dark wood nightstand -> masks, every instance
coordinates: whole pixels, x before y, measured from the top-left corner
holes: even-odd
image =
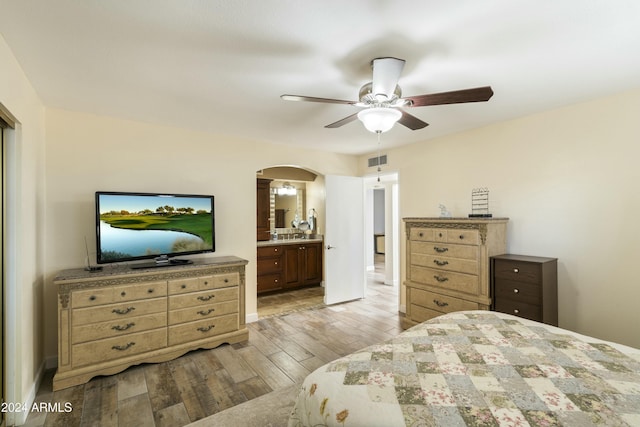
[[[553,258],[508,254],[490,257],[491,275],[492,310],[510,314],[556,326],[558,325],[557,272],[557,258]]]

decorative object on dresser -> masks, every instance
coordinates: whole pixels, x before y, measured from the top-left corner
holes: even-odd
[[[557,271],[557,258],[505,254],[491,257],[491,284],[493,299],[492,310],[510,314],[549,324],[558,327]]]
[[[83,269],[64,270],[53,280],[58,288],[58,368],[53,380],[53,391],[88,382],[93,376],[115,374],[130,366],[142,363],[168,361],[198,348],[213,348],[225,343],[237,343],[248,339],[248,331],[245,324],[245,260],[234,256],[194,260],[193,264],[172,266],[161,269],[131,269],[127,267],[115,267],[91,273]]]
[[[493,216],[489,211],[489,192],[488,188],[473,188],[471,196],[471,207],[472,213],[468,215],[471,218],[489,218]]]
[[[504,253],[506,249],[506,233],[508,218],[453,218],[449,219],[435,218],[404,218],[407,239],[406,296],[406,314],[403,320],[403,327],[410,327],[444,313],[461,310],[488,310],[491,306],[489,257]]]

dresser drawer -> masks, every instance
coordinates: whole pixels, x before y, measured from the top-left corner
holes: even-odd
[[[73,309],[71,313],[71,321],[73,326],[112,320],[120,320],[148,314],[161,312],[166,313],[167,309],[167,302],[166,297],[162,297],[153,299],[114,304],[109,304],[97,307],[92,307]]]
[[[542,309],[540,305],[534,305],[508,299],[495,300],[494,307],[495,311],[514,315],[536,321],[543,322],[542,313]]]
[[[204,305],[169,311],[169,324],[174,325],[187,322],[206,319],[228,314],[237,313],[239,309],[237,300],[230,301],[213,304]]]
[[[433,241],[438,242],[459,244],[472,245],[479,245],[479,234],[478,230],[452,229],[436,229],[433,229]]]
[[[111,321],[92,323],[80,326],[76,326],[72,328],[72,344],[96,340],[104,338],[117,337],[137,332],[166,327],[167,323],[167,312],[162,312]]]
[[[494,283],[495,300],[508,299],[529,304],[539,304],[542,302],[542,298],[540,285],[523,282],[518,282],[506,279],[499,278],[495,278]]]
[[[470,260],[448,257],[440,255],[428,255],[416,253],[411,253],[411,264],[426,267],[430,267],[450,271],[478,275],[478,262],[475,260]]]
[[[418,283],[421,283],[476,295],[479,291],[479,285],[478,276],[474,275],[438,270],[430,268],[412,265],[410,268],[411,280]]]
[[[434,230],[431,228],[411,228],[409,235],[409,240],[420,241],[434,241]]]
[[[74,368],[108,361],[133,355],[163,348],[167,346],[167,330],[165,326],[164,328],[126,335],[121,337],[110,338],[79,344],[72,345],[72,365]]]
[[[414,288],[411,292],[411,300],[412,304],[422,306],[422,307],[446,313],[465,310],[477,310],[479,307],[477,303],[453,297],[438,294],[430,291]]]
[[[415,304],[411,304],[410,313],[410,319],[417,324],[444,314],[443,312],[429,309]]]
[[[209,319],[191,322],[169,327],[169,346],[180,344],[185,342],[194,341],[211,337],[236,330],[238,327],[238,314],[230,314],[232,315],[221,316]]]
[[[234,300],[238,300],[239,296],[238,287],[232,287],[230,288],[226,288],[208,291],[193,292],[188,294],[174,295],[170,296],[168,306],[169,310],[173,310],[190,307]]]
[[[494,270],[493,274],[496,279],[499,278],[522,282],[533,283],[540,283],[542,279],[540,265],[532,263],[510,260],[496,259],[494,262]]]
[[[167,295],[167,282],[162,281],[160,282],[153,282],[122,286],[106,287],[84,290],[80,290],[72,292],[72,307],[76,308],[81,307],[91,307],[106,304],[158,297]]]
[[[187,293],[201,290],[222,288],[239,285],[239,275],[236,273],[231,273],[227,274],[224,274],[191,278],[168,280],[168,291],[169,295],[173,295]]]
[[[456,258],[472,260],[477,262],[479,255],[479,249],[477,246],[467,245],[449,244],[433,242],[432,243],[424,242],[412,242],[411,249],[411,254],[420,254],[438,256],[444,256]]]

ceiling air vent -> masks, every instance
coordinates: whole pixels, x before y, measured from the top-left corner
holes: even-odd
[[[368,159],[368,167],[374,167],[380,165],[386,165],[387,163],[387,155],[383,155],[374,157]]]

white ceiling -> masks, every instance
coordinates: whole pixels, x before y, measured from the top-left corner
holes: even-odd
[[[0,30],[26,75],[46,106],[182,127],[238,137],[354,154],[376,151],[378,140],[357,121],[334,130],[323,127],[357,111],[353,106],[282,101],[278,96],[288,94],[356,100],[360,86],[371,80],[370,62],[374,57],[393,56],[407,60],[399,85],[406,96],[491,85],[495,94],[489,102],[412,108],[408,111],[431,125],[415,132],[398,125],[382,136],[383,148],[402,145],[640,87],[640,2],[636,0],[316,0],[0,0]]]

